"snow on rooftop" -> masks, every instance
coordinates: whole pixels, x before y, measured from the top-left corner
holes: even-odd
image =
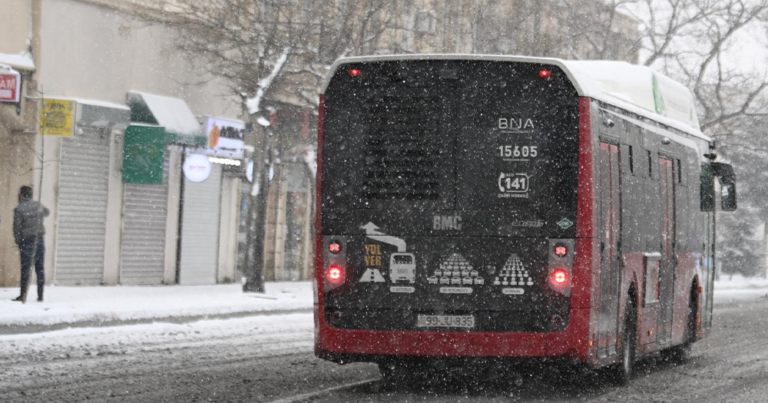
[[[0,53],[0,65],[7,65],[13,68],[23,70],[32,71],[36,71],[36,66],[34,60],[29,52],[25,52],[18,54],[10,54]]]
[[[51,95],[46,94],[45,98],[67,100],[74,101],[79,104],[108,108],[129,111],[130,109],[128,106],[110,102],[98,100],[78,98],[74,97],[67,97]]]
[[[203,133],[202,128],[188,105],[182,99],[171,97],[152,94],[136,91],[130,91],[128,94],[140,96],[151,112],[160,126],[164,126],[166,131],[183,135],[194,135]]]
[[[562,61],[563,65],[568,69],[574,80],[578,81],[582,94],[623,108],[635,113],[646,116],[709,141],[700,131],[698,119],[692,94],[687,87],[647,67],[618,61]]]
[[[552,58],[516,56],[460,54],[419,54],[417,55],[393,55],[354,57],[340,59],[331,67],[321,93],[325,93],[331,78],[341,64],[383,61],[416,60],[482,60],[507,62],[538,63],[558,66],[567,74],[580,96],[596,99],[659,122],[692,135],[706,141],[712,140],[701,132],[692,94],[687,87],[645,66],[633,65],[627,62],[609,61],[575,61]]]

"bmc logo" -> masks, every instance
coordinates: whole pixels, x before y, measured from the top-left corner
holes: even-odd
[[[462,218],[459,216],[433,216],[433,230],[461,230],[462,226]]]

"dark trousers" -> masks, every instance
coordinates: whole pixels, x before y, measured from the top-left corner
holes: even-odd
[[[21,295],[25,295],[28,285],[31,265],[34,257],[35,271],[37,278],[37,286],[38,298],[42,298],[45,281],[44,266],[45,247],[44,242],[44,235],[36,236],[22,238],[19,244],[21,267]],[[37,245],[35,248],[35,241],[37,241]]]

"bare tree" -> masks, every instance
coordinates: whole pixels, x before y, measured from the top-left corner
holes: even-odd
[[[641,64],[661,69],[667,74],[683,82],[690,87],[701,109],[701,129],[718,137],[717,133],[735,119],[763,116],[768,105],[764,96],[766,71],[745,72],[729,66],[723,60],[741,35],[751,28],[757,28],[765,32],[768,15],[768,0],[632,0],[614,4],[616,8],[633,15],[642,26]]]
[[[274,162],[266,101],[285,96],[299,96],[301,102],[311,105],[317,104],[317,91],[331,63],[341,56],[371,52],[387,26],[391,10],[390,2],[383,0],[209,0],[203,2],[190,0],[157,0],[155,5],[166,12],[158,22],[177,28],[180,33],[177,46],[211,76],[224,80],[233,94],[240,98],[243,116],[248,116],[252,129],[245,140],[253,146],[254,173],[247,220],[248,234],[245,270],[247,279],[244,290],[264,292],[263,259],[268,167]]]

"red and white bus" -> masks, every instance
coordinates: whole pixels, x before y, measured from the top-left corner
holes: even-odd
[[[409,55],[342,59],[333,65],[320,100],[316,223],[315,352],[318,357],[340,363],[377,362],[385,379],[406,376],[438,359],[467,364],[478,358],[561,358],[596,368],[607,367],[622,384],[629,380],[636,357],[658,352],[685,359],[692,343],[706,336],[711,328],[715,246],[715,200],[727,211],[735,210],[736,182],[730,165],[716,162],[711,139],[700,131],[691,94],[686,87],[645,67],[619,62],[573,61],[545,58],[463,55]]]

